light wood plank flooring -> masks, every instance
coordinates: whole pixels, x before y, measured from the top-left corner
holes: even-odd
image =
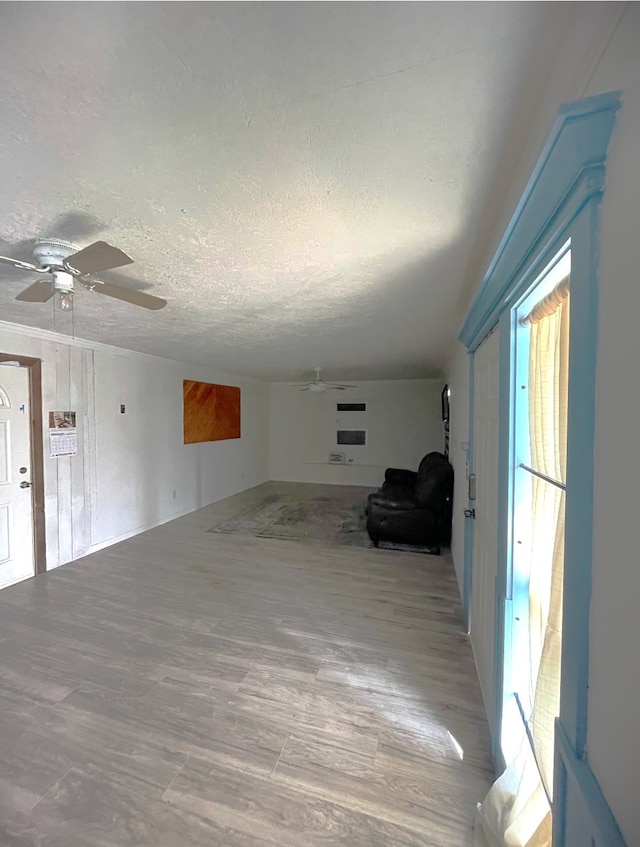
[[[0,593],[0,846],[5,847],[143,847],[243,847],[341,845],[348,847],[468,847],[474,811],[492,781],[488,733],[469,643],[462,631],[462,613],[449,557],[222,535],[205,531],[256,490],[194,513]]]

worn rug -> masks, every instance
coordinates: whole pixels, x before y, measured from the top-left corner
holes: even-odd
[[[375,489],[352,486],[331,486],[332,492],[321,491],[322,487],[309,485],[307,490],[303,487],[297,487],[295,500],[289,499],[280,493],[268,491],[253,504],[243,509],[237,514],[212,527],[209,531],[223,533],[362,547],[372,546],[366,530],[366,518],[364,513],[368,493]]]

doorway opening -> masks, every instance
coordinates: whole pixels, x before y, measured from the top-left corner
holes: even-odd
[[[0,386],[3,390],[3,401],[0,410],[0,428],[2,432],[1,455],[0,509],[2,516],[0,523],[0,559],[0,588],[46,571],[46,542],[44,496],[42,397],[41,359],[2,352],[0,356]]]

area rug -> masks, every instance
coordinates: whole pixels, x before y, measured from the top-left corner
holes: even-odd
[[[358,494],[349,493],[332,495],[317,493],[292,501],[274,492],[266,493],[259,501],[230,518],[211,528],[210,532],[245,535],[331,544],[364,547],[370,547],[371,543],[366,530],[366,519],[364,511],[370,489],[364,489]]]

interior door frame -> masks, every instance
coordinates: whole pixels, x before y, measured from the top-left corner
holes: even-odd
[[[504,466],[502,445],[503,439],[504,387],[503,383],[505,335],[508,341],[509,332],[505,332],[504,322],[500,318],[469,351],[469,438],[467,456],[467,499],[469,516],[465,514],[465,538],[463,580],[463,609],[466,632],[470,636],[473,625],[472,602],[474,569],[475,517],[476,499],[470,499],[468,483],[471,475],[475,475],[477,462],[475,452],[476,352],[497,330],[498,334],[499,385],[498,407],[499,417],[498,465],[497,508],[498,566],[493,588],[494,600],[493,625],[493,662],[492,685],[493,711],[491,715],[487,715],[490,727],[495,728],[491,735],[491,750],[496,770],[500,773],[506,766],[502,753],[500,728],[502,720],[502,680],[504,623],[504,596],[501,563],[502,537],[505,526],[504,489],[503,480]]]
[[[29,393],[30,424],[31,480],[32,484],[31,493],[32,501],[34,573],[36,575],[46,572],[46,535],[45,512],[44,463],[44,451],[42,405],[42,364],[41,359],[22,355],[0,352],[0,361],[16,361],[28,371]]]

